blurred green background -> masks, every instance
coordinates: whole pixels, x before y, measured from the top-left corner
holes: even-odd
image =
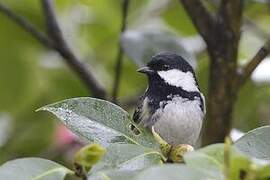
[[[127,30],[121,37],[119,33],[121,25],[121,0],[55,0],[58,19],[64,34],[69,44],[78,55],[94,68],[91,69],[97,77],[111,94],[115,69],[115,65],[118,48],[118,41],[120,37],[125,51],[125,55],[119,95],[120,102],[125,102],[143,92],[146,86],[146,79],[135,72],[137,68],[147,62],[152,55],[158,52],[166,50],[174,51],[183,55],[195,67],[201,88],[206,95],[207,90],[208,60],[203,41],[199,36],[178,0],[130,0]],[[46,49],[30,35],[0,13],[0,164],[10,159],[28,156],[39,156],[55,160],[70,165],[75,147],[81,146],[79,144],[61,139],[61,132],[66,133],[54,117],[47,113],[34,111],[44,105],[68,98],[82,96],[92,96],[73,72],[69,69],[61,58],[56,52]],[[270,60],[268,57],[253,75],[251,80],[241,91],[234,114],[234,127],[242,131],[246,131],[258,126],[270,123],[270,85]],[[270,2],[261,0],[245,0],[245,19],[242,31],[242,37],[240,45],[239,64],[242,64],[249,60],[264,42],[266,37],[270,34]],[[46,31],[43,14],[39,0],[0,0],[1,3],[9,7],[17,13],[27,18],[42,31]],[[211,9],[215,11],[215,1],[203,1]],[[134,111],[132,106],[122,106],[127,110]]]

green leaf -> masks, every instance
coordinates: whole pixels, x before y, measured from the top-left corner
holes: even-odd
[[[108,151],[101,161],[93,167],[89,173],[89,179],[94,180],[102,179],[106,180],[109,179],[114,180],[118,180],[122,179],[125,180],[134,176],[139,172],[154,165],[161,164],[161,155],[159,152],[136,145],[132,144],[113,144],[108,147]]]
[[[215,160],[221,164],[225,163],[224,162],[224,144],[220,144],[222,143],[218,144],[215,144],[209,145],[198,150],[195,152],[199,152],[205,154],[210,157],[214,158]]]
[[[0,179],[11,180],[40,180],[38,179],[47,180],[56,180],[64,179],[67,174],[73,174],[73,172],[65,167],[54,162],[49,160],[38,158],[21,158],[23,159],[18,159],[6,162],[6,163],[1,166],[0,167]]]
[[[154,55],[163,51],[168,51],[176,53],[184,57],[187,61],[193,65],[195,65],[196,61],[194,56],[187,52],[181,44],[180,38],[174,34],[166,31],[149,30],[145,30],[141,29],[143,30],[130,30],[125,32],[122,36],[122,45],[126,53],[138,66],[142,66],[146,64],[151,58]]]
[[[133,144],[112,144],[112,145],[108,147],[108,151],[105,155],[102,160],[97,163],[92,169],[90,172],[90,174],[100,171],[115,169],[119,171],[125,170],[126,171],[136,171],[144,169],[154,165],[160,164],[161,162],[161,154],[157,151],[151,150],[153,149],[146,148]]]
[[[138,175],[138,171],[119,170],[114,169],[112,170],[102,171],[97,173],[93,175],[88,177],[88,180],[125,180],[134,178],[134,175],[135,177],[137,173]]]
[[[135,144],[159,150],[159,146],[150,133],[146,130],[140,129],[141,133],[137,135],[131,130],[130,125],[132,124],[136,126],[131,119],[128,113],[118,106],[114,104],[107,101],[93,98],[84,97],[80,98],[75,98],[62,101],[38,109],[48,111],[52,113],[58,117],[64,124],[76,134],[81,137],[91,142],[97,142],[106,147],[113,143],[124,143]]]
[[[182,165],[172,165],[166,164],[168,165],[164,165],[150,168],[143,171],[137,175],[134,179],[135,180],[177,180],[181,179],[188,180],[194,180],[201,179],[199,180],[214,179],[206,173],[197,169],[189,167]]]
[[[184,162],[190,167],[199,169],[208,173],[212,175],[212,177],[219,177],[219,179],[222,179],[223,177],[223,165],[219,162],[213,157],[211,156],[200,152],[194,151],[195,152],[186,153],[184,156]]]
[[[220,179],[224,179],[224,175],[226,175],[228,179],[242,179],[255,178],[253,177],[259,178],[263,178],[268,177],[269,173],[269,162],[251,158],[237,149],[237,148],[228,144],[225,149],[224,144],[214,144],[205,147],[193,152],[184,155],[184,159],[187,165],[188,166],[199,169],[206,172],[214,177],[218,177]],[[224,158],[224,153],[226,150],[226,155]],[[223,176],[222,172],[226,172]]]
[[[214,144],[210,145],[192,152],[186,153],[184,156],[184,160],[186,164],[190,167],[199,169],[206,172],[213,177],[219,177],[219,179],[223,179],[223,173],[224,153],[224,145],[222,144]]]
[[[239,150],[244,153],[252,157],[260,159],[270,160],[270,126],[264,126],[259,128],[258,128],[251,131],[245,134],[245,135],[235,142],[234,146]]]

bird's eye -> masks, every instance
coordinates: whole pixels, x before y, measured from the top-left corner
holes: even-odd
[[[163,68],[164,70],[168,70],[169,69],[169,65],[164,65]]]

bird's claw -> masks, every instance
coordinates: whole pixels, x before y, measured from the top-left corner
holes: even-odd
[[[152,126],[152,133],[155,139],[160,145],[161,151],[164,156],[165,156],[165,161],[168,162],[179,163],[183,162],[183,155],[188,152],[194,151],[194,147],[188,144],[172,145],[167,142],[154,130],[154,126]]]

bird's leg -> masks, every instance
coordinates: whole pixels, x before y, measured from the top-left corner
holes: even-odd
[[[191,145],[185,144],[176,145],[172,145],[165,141],[159,134],[155,132],[154,127],[153,125],[152,127],[152,132],[156,141],[160,144],[160,148],[162,153],[165,157],[165,158],[164,162],[171,163],[183,163],[183,156],[185,153],[193,151],[194,149]]]
[[[172,148],[172,147],[173,146],[168,143],[161,137],[160,136],[159,134],[155,132],[154,127],[153,125],[151,129],[152,131],[152,133],[156,141],[159,143],[161,151],[164,157],[165,157],[164,162],[167,162],[168,160],[168,158]]]

